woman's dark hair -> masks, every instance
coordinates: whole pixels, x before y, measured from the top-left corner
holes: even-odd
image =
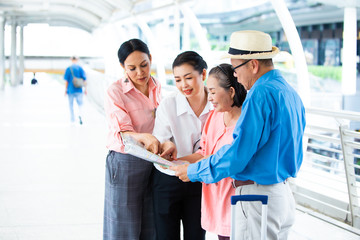
[[[119,61],[123,66],[126,59],[131,53],[135,51],[139,51],[144,53],[148,55],[150,58],[150,52],[147,45],[142,41],[139,39],[131,39],[127,41],[123,43],[122,43],[118,51],[118,55]]]
[[[201,74],[205,68],[206,70],[207,68],[207,64],[201,56],[197,53],[193,51],[185,51],[177,56],[174,61],[172,65],[172,69],[173,69],[184,64],[188,64],[192,66],[193,66],[193,68]]]
[[[246,97],[247,93],[243,85],[238,82],[236,76],[235,78],[233,73],[232,66],[233,65],[228,64],[221,64],[211,69],[209,73],[209,77],[211,75],[218,79],[219,85],[221,87],[228,91],[231,87],[233,87],[235,91],[235,95],[233,99],[234,102],[231,107],[235,106],[240,107],[241,107]]]

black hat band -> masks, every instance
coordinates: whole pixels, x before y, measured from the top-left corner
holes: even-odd
[[[259,53],[265,53],[272,52],[272,50],[268,51],[253,51],[241,50],[235,49],[230,47],[228,51],[229,54],[236,55],[245,55]]]

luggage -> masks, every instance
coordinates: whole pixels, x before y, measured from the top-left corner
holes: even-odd
[[[230,239],[232,240],[236,240],[235,237],[235,229],[236,223],[235,225],[236,217],[236,203],[239,201],[261,201],[262,203],[262,210],[261,217],[262,215],[261,224],[261,240],[266,240],[267,234],[267,212],[268,196],[264,195],[236,195],[231,197],[231,234]]]

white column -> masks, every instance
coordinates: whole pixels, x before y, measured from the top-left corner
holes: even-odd
[[[158,39],[155,38],[150,28],[146,22],[140,17],[135,17],[136,23],[137,23],[141,30],[145,35],[149,42],[149,47],[153,57],[154,62],[156,62],[157,75],[157,79],[161,82],[162,85],[166,85],[166,75],[165,68],[163,60],[163,54],[160,50],[159,44],[161,44]]]
[[[16,57],[16,23],[15,18],[12,18],[11,21],[11,46],[10,65],[10,81],[12,86],[15,86],[17,83],[17,75],[16,73],[17,69],[16,62],[17,64]]]
[[[211,50],[210,44],[206,36],[206,32],[205,32],[196,16],[193,12],[188,6],[184,4],[184,5],[181,6],[181,10],[183,14],[185,19],[191,23],[190,25],[197,40],[198,40],[200,47],[204,53],[209,53]]]
[[[356,7],[344,7],[344,26],[343,39],[342,62],[342,91],[343,95],[352,95],[356,93],[356,58],[357,36],[357,24]]]
[[[190,26],[189,28],[190,23],[189,22],[190,20],[186,18],[183,18],[183,23],[182,40],[182,46],[181,51],[190,50]]]
[[[310,106],[310,92],[309,77],[308,70],[302,44],[296,28],[295,24],[285,3],[284,0],[271,0],[274,9],[280,21],[288,40],[292,55],[293,55],[295,64],[298,82],[299,89],[299,93],[305,106]]]
[[[0,90],[3,90],[5,86],[5,52],[4,48],[5,28],[5,18],[2,16],[0,16]]]
[[[23,84],[24,66],[24,33],[23,35],[24,26],[22,25],[20,25],[20,30],[19,35],[20,33],[19,50],[20,50],[19,55],[19,67],[18,78],[18,82],[19,84]]]
[[[179,52],[180,48],[180,11],[178,5],[179,4],[176,4],[174,10],[174,43],[176,52]]]

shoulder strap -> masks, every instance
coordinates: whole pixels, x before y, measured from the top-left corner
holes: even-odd
[[[74,77],[74,72],[72,71],[72,67],[70,67],[71,75],[73,75],[73,79]]]

